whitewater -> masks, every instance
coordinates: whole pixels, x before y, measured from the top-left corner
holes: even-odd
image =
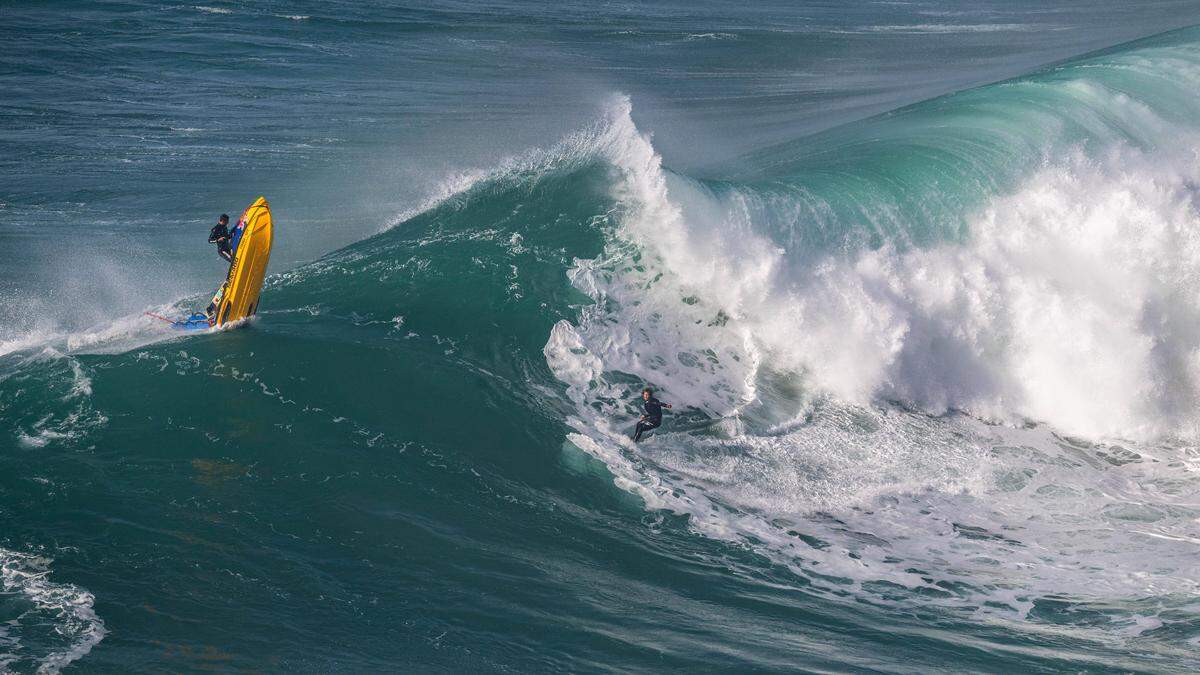
[[[975,611],[1033,618],[1063,596],[1104,605],[1090,621],[1125,636],[1160,627],[1159,610],[1189,610],[1198,580],[1194,572],[1197,344],[1195,290],[1197,153],[1189,132],[1106,84],[1092,69],[1120,70],[1160,58],[1183,80],[1195,82],[1195,49],[1146,47],[1127,57],[1080,63],[973,94],[975,99],[1020,86],[1068,104],[1032,128],[1020,139],[1013,128],[974,117],[974,149],[995,137],[997,153],[1034,146],[1037,155],[1005,158],[1023,177],[992,176],[1012,190],[977,204],[957,237],[922,246],[906,235],[880,246],[845,244],[826,254],[789,250],[791,228],[811,225],[812,203],[829,200],[800,186],[707,186],[664,171],[648,137],[633,127],[627,100],[618,101],[594,148],[621,176],[613,191],[624,208],[603,257],[577,261],[568,273],[574,285],[595,301],[577,320],[556,323],[544,354],[579,409],[571,442],[605,461],[620,484],[654,507],[688,515],[697,531],[782,555],[782,560],[892,603],[902,589],[932,591],[920,603],[946,601]],[[641,382],[662,383],[665,400],[687,401],[704,419],[703,428],[654,451],[631,452],[614,424]],[[877,218],[862,201],[867,228],[918,228],[949,219],[943,213],[907,223],[883,206]],[[1096,107],[1109,115],[1089,136],[1056,132]],[[1186,87],[1178,98],[1165,91],[1174,115],[1195,108]],[[899,177],[885,174],[868,186],[854,186],[873,197]],[[1158,595],[1155,610],[1145,612],[1145,597]]]
[[[1064,6],[1036,15],[1028,7],[714,8],[637,13],[506,4],[503,8],[247,5],[165,6],[142,2],[86,9],[95,25],[38,27],[38,10],[15,11],[6,129],[0,129],[0,240],[23,252],[0,272],[0,670],[22,672],[232,669],[323,671],[569,671],[1190,672],[1200,667],[1200,416],[1200,30],[1171,2],[1140,12],[1101,4],[1085,22]],[[141,313],[186,314],[208,297],[217,257],[197,258],[209,218],[248,198],[250,180],[279,213],[279,247],[257,317],[230,330],[180,337]],[[76,55],[81,81],[105,77],[96,121],[84,120],[51,84],[77,76],[44,64]],[[675,407],[646,442],[629,441],[644,386]],[[205,37],[230,54],[252,24],[264,38],[226,64],[243,75],[241,88],[227,86]],[[892,83],[894,59],[911,79]]]

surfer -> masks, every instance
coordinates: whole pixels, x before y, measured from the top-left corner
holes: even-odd
[[[653,397],[653,391],[649,387],[642,390],[642,405],[644,412],[637,424],[635,433],[633,437],[634,442],[638,442],[644,432],[654,429],[660,426],[662,422],[662,408],[672,409],[671,404],[662,402]]]
[[[232,263],[233,257],[231,242],[232,242],[232,236],[228,229],[229,215],[223,214],[219,217],[217,225],[212,228],[208,239],[209,243],[216,244],[218,254],[226,260]]]

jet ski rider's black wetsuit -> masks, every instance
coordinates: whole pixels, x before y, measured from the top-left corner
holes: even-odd
[[[232,250],[232,236],[226,224],[224,223],[219,223],[211,229],[208,241],[217,245],[218,254],[227,261],[232,262],[233,257]]]
[[[641,401],[645,412],[643,419],[638,421],[633,439],[637,443],[644,432],[657,428],[662,424],[662,408],[666,404],[652,397]]]

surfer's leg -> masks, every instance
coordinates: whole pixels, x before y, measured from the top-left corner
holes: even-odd
[[[660,426],[661,421],[649,420],[644,421],[639,421],[637,425],[634,440],[635,442],[639,441],[643,433],[647,431],[652,430]]]

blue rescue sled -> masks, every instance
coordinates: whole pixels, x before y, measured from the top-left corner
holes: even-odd
[[[194,313],[186,318],[178,320],[174,320],[149,312],[145,312],[146,315],[160,320],[170,324],[173,329],[184,331],[198,331],[207,330],[212,327],[212,323],[207,315],[203,313]]]
[[[203,313],[194,313],[187,318],[171,322],[173,327],[179,330],[187,331],[208,330],[212,325],[207,315]]]

